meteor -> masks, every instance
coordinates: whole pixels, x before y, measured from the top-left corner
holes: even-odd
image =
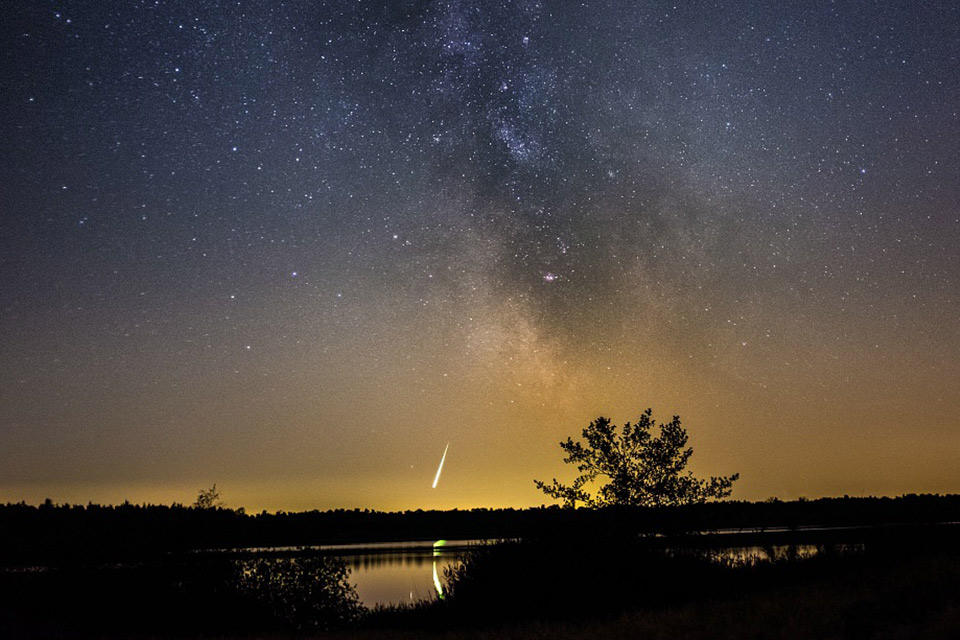
[[[434,480],[432,486],[435,489],[439,480],[442,469],[449,446],[449,441],[446,446],[442,457]]]

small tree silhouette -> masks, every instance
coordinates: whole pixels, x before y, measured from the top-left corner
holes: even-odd
[[[220,494],[214,483],[210,489],[201,489],[193,506],[194,508],[201,509],[215,509],[223,506],[223,502],[220,499]]]
[[[654,426],[651,409],[646,409],[636,424],[626,423],[620,434],[609,419],[601,417],[591,423],[582,432],[586,445],[569,439],[559,444],[566,454],[564,462],[574,464],[581,473],[568,487],[554,479],[550,485],[535,479],[535,485],[552,498],[563,501],[565,507],[575,507],[578,502],[591,507],[614,506],[665,506],[701,503],[711,499],[721,499],[730,495],[733,483],[739,478],[739,473],[726,477],[711,477],[709,481],[696,478],[692,472],[684,470],[693,452],[692,448],[686,447],[688,436],[678,417],[659,425],[660,434],[654,438],[651,432]],[[593,496],[586,491],[585,486],[601,477],[608,478]]]

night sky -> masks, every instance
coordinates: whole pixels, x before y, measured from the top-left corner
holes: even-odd
[[[602,414],[622,424],[650,406],[659,420],[680,414],[696,451],[691,466],[700,475],[742,474],[733,498],[960,492],[960,5],[946,1],[635,2],[432,1],[232,2],[209,0],[9,2],[3,7],[0,136],[0,502],[189,502],[215,482],[228,506],[256,509],[493,507],[549,504],[532,479],[570,478],[557,443]],[[437,489],[430,486],[447,442],[449,451]]]

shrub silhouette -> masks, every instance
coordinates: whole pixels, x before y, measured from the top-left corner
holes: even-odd
[[[281,558],[260,557],[238,561],[238,587],[241,594],[253,597],[285,624],[299,631],[312,631],[342,628],[357,621],[364,611],[354,587],[348,583],[349,570],[345,562],[337,558],[304,555],[295,557]]]
[[[672,554],[605,532],[564,534],[555,537],[495,543],[473,551],[462,563],[446,570],[447,597],[444,603],[455,617],[467,622],[480,625],[526,619],[588,619],[630,609],[662,606],[688,601],[719,591],[730,570],[710,560],[709,553]],[[494,620],[489,613],[497,612]]]

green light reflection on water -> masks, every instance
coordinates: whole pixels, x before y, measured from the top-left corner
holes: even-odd
[[[442,553],[442,549],[446,544],[446,540],[441,539],[436,541],[433,545],[433,559],[432,564],[434,585],[439,599],[444,599],[445,597],[442,584],[439,577],[438,572],[437,562]]]

